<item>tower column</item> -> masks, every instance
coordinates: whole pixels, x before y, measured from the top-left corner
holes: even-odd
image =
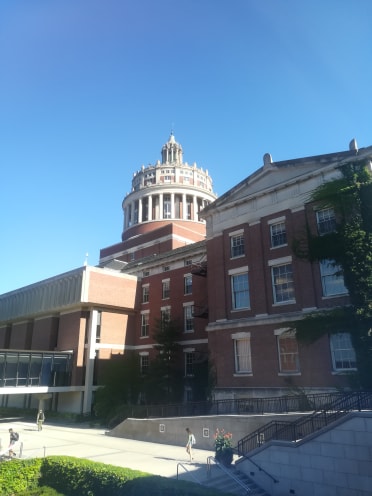
[[[135,203],[133,200],[131,203],[131,226],[135,225],[134,224],[134,220],[135,208]]]
[[[193,219],[194,221],[198,221],[198,207],[197,198],[194,194],[193,197]]]
[[[159,193],[159,218],[160,220],[163,219],[163,193]]]
[[[184,192],[182,195],[182,219],[186,220],[187,218],[187,208],[186,199],[186,195]]]
[[[148,220],[151,221],[152,219],[152,195],[149,195],[148,198]]]
[[[142,218],[142,206],[143,208],[142,202],[142,198],[139,198],[138,203],[138,223],[141,223],[143,219]]]
[[[172,191],[171,196],[171,218],[174,219],[175,217],[175,195]]]

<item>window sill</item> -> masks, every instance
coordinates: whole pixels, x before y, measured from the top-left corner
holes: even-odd
[[[241,312],[246,311],[250,311],[251,309],[251,307],[241,307],[243,308],[235,309],[231,309],[231,313]]]
[[[283,244],[269,247],[271,248],[269,249],[272,250],[273,250],[284,247],[288,247],[288,243]]]
[[[184,334],[188,334],[193,333],[195,332],[193,328],[192,330],[184,330]]]
[[[345,292],[347,293],[341,293],[333,295],[330,295],[322,296],[322,300],[325,300],[337,298],[348,296],[349,296],[349,292]]]
[[[244,373],[235,373],[234,372],[233,377],[252,377],[253,375],[253,373],[251,372],[248,372]]]
[[[232,256],[231,255],[230,260],[234,260],[244,258],[245,256],[245,254],[240,254],[242,255]]]
[[[289,301],[277,302],[273,303],[272,306],[274,307],[287,305],[292,304],[296,304],[296,300],[287,300]]]
[[[148,339],[149,337],[149,335],[145,335],[147,336],[140,336],[140,339]]]
[[[279,371],[278,376],[283,376],[287,377],[288,376],[301,376],[301,372],[280,372]]]
[[[331,375],[346,375],[352,372],[356,372],[359,370],[356,368],[351,368],[347,369],[343,369],[337,370],[335,371],[334,369],[331,373]]]

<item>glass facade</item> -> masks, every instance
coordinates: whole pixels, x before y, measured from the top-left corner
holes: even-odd
[[[71,373],[72,353],[40,352],[28,352],[0,350],[0,387],[16,387],[47,386],[51,387],[60,386],[69,386],[71,383]]]

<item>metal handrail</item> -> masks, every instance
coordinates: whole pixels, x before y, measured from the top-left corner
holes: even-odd
[[[353,392],[336,396],[335,400],[327,405],[325,407],[294,421],[272,421],[258,429],[239,441],[236,449],[241,456],[271,440],[279,440],[294,441],[301,439],[327,425],[333,422],[342,416],[353,410],[372,409],[372,392]]]
[[[183,468],[185,471],[185,472],[189,474],[194,481],[200,485],[202,485],[202,484],[193,474],[190,470],[188,470],[186,466],[181,462],[177,463],[177,481],[179,478],[179,466]]]
[[[237,477],[229,470],[217,461],[215,457],[211,456],[207,456],[207,472],[208,476],[210,476],[211,470],[211,461],[213,461],[219,469],[223,471],[227,476],[233,480],[239,485],[246,491],[246,494],[249,494],[253,491],[249,488]]]

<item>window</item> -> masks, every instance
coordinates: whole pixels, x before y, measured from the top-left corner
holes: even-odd
[[[285,222],[281,222],[273,224],[270,227],[271,243],[271,247],[275,247],[282,246],[287,244],[287,239]]]
[[[232,308],[235,310],[245,308],[250,308],[250,297],[249,293],[248,272],[244,273],[232,275],[231,276],[232,300]]]
[[[335,264],[333,260],[326,259],[319,262],[320,267],[321,281],[322,282],[323,296],[331,296],[343,294],[348,293],[348,291],[344,284],[344,280],[341,267]]]
[[[294,300],[294,287],[293,280],[292,263],[280,265],[272,267],[272,279],[273,289],[274,303],[279,303],[286,302]]]
[[[142,286],[142,302],[144,303],[148,303],[149,301],[149,285],[145,285],[147,286]]]
[[[142,313],[141,316],[141,337],[148,337],[149,335],[149,313]]]
[[[162,299],[166,299],[169,298],[170,294],[170,280],[168,279],[163,281],[162,282]]]
[[[299,360],[298,345],[295,333],[295,331],[287,331],[277,336],[277,340],[279,357],[279,369],[281,373],[299,373],[300,371]]]
[[[336,223],[335,214],[333,208],[327,208],[316,212],[317,223],[318,231],[319,235],[323,235],[335,231],[336,227]]]
[[[246,373],[252,373],[251,360],[250,337],[243,337],[245,338],[234,339],[234,344],[235,366],[235,373],[239,374]]]
[[[245,254],[244,239],[243,233],[240,234],[231,236],[230,238],[231,252],[231,258],[234,258],[242,256]]]
[[[185,295],[190,294],[192,294],[192,275],[190,274],[188,274],[184,276],[184,293]]]
[[[188,306],[184,306],[184,332],[190,332],[194,330],[194,309],[193,305],[186,305]]]
[[[349,333],[339,333],[330,335],[330,343],[332,359],[333,369],[337,371],[356,369],[356,355],[351,341],[351,337]]]
[[[194,374],[195,352],[186,352],[185,355],[185,376],[193,376]]]
[[[164,307],[162,308],[161,309],[161,324],[163,325],[169,323],[170,319],[170,307]]]
[[[163,272],[166,272],[170,270],[170,266],[163,266]]]
[[[140,373],[143,375],[147,374],[149,369],[149,355],[147,354],[145,355],[140,355]]]
[[[191,266],[193,262],[192,263],[192,259],[187,259],[184,261],[184,265],[187,266]]]

